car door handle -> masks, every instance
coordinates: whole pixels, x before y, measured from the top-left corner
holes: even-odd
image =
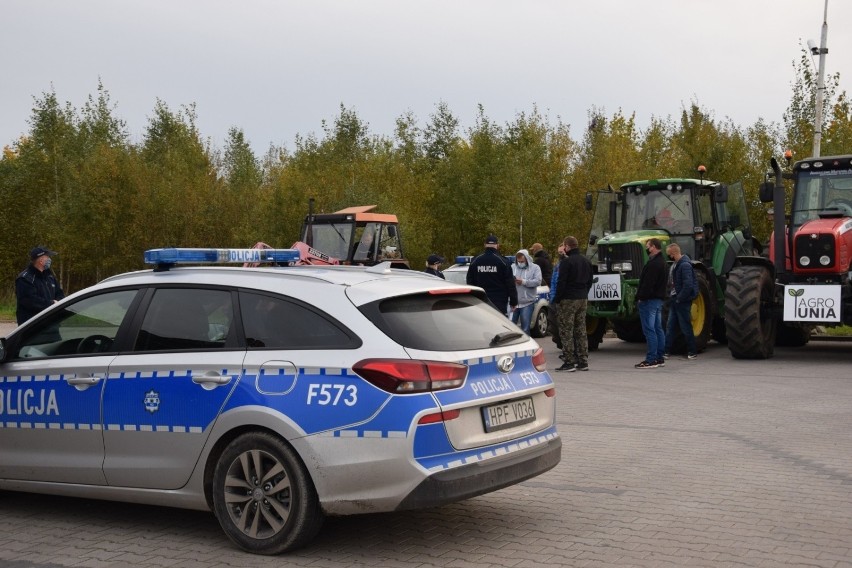
[[[72,386],[81,391],[93,386],[101,382],[102,377],[92,376],[76,376],[71,378],[67,379],[67,383]]]
[[[201,375],[192,375],[192,381],[196,384],[200,384],[205,390],[210,390],[218,386],[227,384],[231,381],[231,377],[226,375],[221,375],[213,371],[209,371]]]

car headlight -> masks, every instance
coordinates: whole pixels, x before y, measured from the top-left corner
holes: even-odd
[[[820,264],[824,266],[828,266],[831,262],[831,258],[827,255],[822,255],[819,260]]]
[[[810,263],[810,258],[807,256],[802,256],[799,261],[800,265],[804,266],[808,266]]]

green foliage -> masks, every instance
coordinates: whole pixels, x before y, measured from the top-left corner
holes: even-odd
[[[283,248],[297,241],[310,198],[315,200],[315,212],[329,212],[356,205],[376,205],[379,212],[395,213],[400,219],[406,255],[417,269],[433,251],[447,257],[480,252],[485,235],[498,234],[505,254],[541,241],[554,257],[557,243],[570,233],[585,242],[591,222],[583,200],[587,191],[640,179],[696,176],[697,165],[706,165],[708,179],[744,183],[755,234],[766,239],[771,229],[756,195],[770,159],[789,145],[801,156],[810,153],[815,79],[806,54],[796,65],[791,102],[780,126],[763,120],[743,128],[694,103],[674,117],[653,117],[647,129],[638,129],[634,114],[593,109],[579,139],[572,137],[570,127],[537,111],[520,112],[508,124],[495,124],[480,105],[474,125],[465,132],[446,103],[439,102],[423,126],[410,112],[398,118],[393,138],[373,135],[355,111],[341,105],[337,117],[322,124],[322,136],[296,137],[292,151],[273,145],[263,157],[256,157],[242,129],[231,127],[223,150],[213,149],[197,130],[194,104],[173,111],[162,101],[157,100],[140,144],[133,144],[102,83],[80,110],[61,102],[53,91],[35,98],[28,134],[5,148],[0,161],[0,243],[8,253],[0,258],[0,297],[11,296],[14,278],[26,264],[29,249],[42,243],[61,252],[54,265],[66,292],[72,292],[113,274],[142,267],[142,250],[161,247],[250,246],[259,240]],[[839,74],[828,80],[822,145],[824,154],[852,153],[852,109],[844,91],[838,94]]]

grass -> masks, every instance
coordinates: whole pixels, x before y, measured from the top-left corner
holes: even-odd
[[[841,325],[834,327],[826,327],[822,328],[823,333],[828,336],[852,336],[852,326]]]

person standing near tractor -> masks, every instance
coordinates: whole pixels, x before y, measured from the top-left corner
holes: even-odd
[[[682,332],[685,338],[687,347],[687,359],[695,359],[697,355],[696,343],[691,321],[691,306],[693,301],[698,295],[698,284],[690,258],[683,254],[678,244],[673,243],[666,246],[666,253],[674,263],[671,268],[672,284],[669,297],[669,313],[665,337],[665,359],[671,353],[675,334],[678,328]]]
[[[588,294],[593,282],[593,273],[591,264],[587,258],[580,254],[578,240],[572,236],[564,238],[565,257],[558,265],[557,288],[554,300],[558,306],[559,332],[561,336],[563,364],[555,370],[571,372],[588,370],[588,339],[586,329],[586,315]]]
[[[658,238],[650,238],[645,245],[648,255],[648,261],[642,269],[636,294],[641,325],[647,342],[647,351],[645,359],[634,366],[641,369],[654,368],[665,365],[664,356],[665,343],[666,339],[662,324],[662,306],[666,295],[667,273],[666,263],[661,253],[662,243]]]

